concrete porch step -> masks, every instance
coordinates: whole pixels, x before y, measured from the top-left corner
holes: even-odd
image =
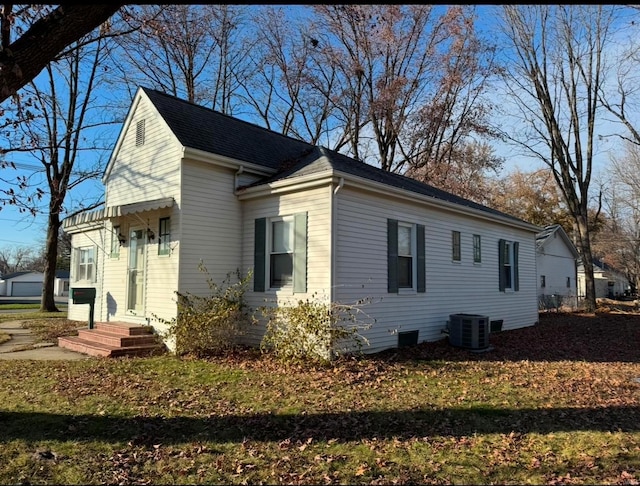
[[[126,356],[144,356],[160,354],[164,351],[164,346],[157,341],[152,328],[148,326],[127,323],[107,322],[96,322],[93,329],[80,329],[77,336],[58,337],[58,346],[64,348],[93,356],[113,357]]]

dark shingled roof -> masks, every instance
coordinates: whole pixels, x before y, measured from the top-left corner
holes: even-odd
[[[331,169],[426,196],[474,209],[520,222],[527,223],[520,219],[439,189],[411,178],[386,171],[331,150],[287,137],[281,134],[209,109],[148,88],[141,88],[146,94],[175,134],[182,145],[261,166],[278,171],[276,174],[256,182],[252,186],[311,174]]]
[[[291,159],[296,159],[312,146],[308,144],[215,111],[177,98],[155,90],[142,88],[183,146],[221,155],[277,170],[284,161]]]

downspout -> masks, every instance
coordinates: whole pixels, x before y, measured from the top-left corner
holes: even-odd
[[[340,177],[338,184],[333,190],[331,202],[332,202],[331,209],[331,244],[330,255],[331,263],[330,268],[331,268],[330,304],[333,304],[335,300],[336,278],[336,267],[337,269],[336,258],[337,236],[338,235],[337,226],[337,221],[338,217],[337,210],[338,205],[337,194],[344,185],[344,178]]]

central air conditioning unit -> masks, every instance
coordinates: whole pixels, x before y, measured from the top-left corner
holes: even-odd
[[[451,314],[448,327],[449,343],[454,346],[476,350],[482,350],[489,347],[490,322],[488,316],[469,314]]]

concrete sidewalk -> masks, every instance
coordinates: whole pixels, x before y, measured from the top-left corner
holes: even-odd
[[[23,328],[20,321],[8,321],[0,323],[0,331],[10,335],[11,339],[4,343],[0,344],[0,360],[70,360],[89,359],[90,356],[59,347],[57,343],[36,343],[36,338],[30,329]]]

